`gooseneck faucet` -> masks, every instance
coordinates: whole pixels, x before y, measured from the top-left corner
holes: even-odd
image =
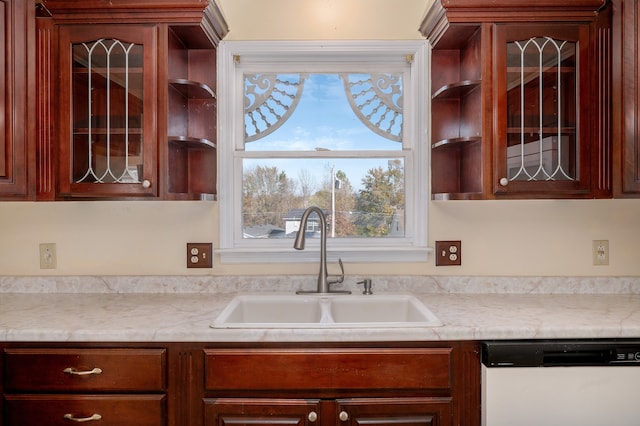
[[[348,291],[330,291],[329,284],[342,283],[344,279],[344,269],[341,259],[338,259],[342,274],[334,280],[329,280],[328,277],[326,255],[326,229],[327,223],[325,214],[318,206],[311,206],[305,210],[301,218],[300,226],[297,232],[293,247],[297,250],[303,250],[305,246],[305,233],[309,216],[315,212],[318,216],[320,221],[320,232],[321,236],[320,249],[320,266],[317,284],[317,291],[299,291],[296,293],[318,293],[322,294],[329,293],[341,293],[348,294],[352,292]]]

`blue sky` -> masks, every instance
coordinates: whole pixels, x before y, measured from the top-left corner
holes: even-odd
[[[294,113],[279,129],[263,138],[247,144],[246,151],[281,151],[285,150],[304,151],[313,151],[319,148],[334,151],[357,150],[401,150],[401,144],[378,135],[366,127],[354,113],[347,100],[343,83],[337,74],[311,74],[305,84],[303,95]],[[332,166],[346,173],[354,188],[359,188],[362,178],[370,168],[379,166],[387,169],[387,159],[337,159],[323,158],[316,160],[271,159],[268,164],[286,172],[287,176],[295,180],[302,170],[312,171],[318,186],[323,180],[323,173]],[[255,160],[245,160],[245,165],[257,164]],[[266,165],[263,159],[259,164]]]

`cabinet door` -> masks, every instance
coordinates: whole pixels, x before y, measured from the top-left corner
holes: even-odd
[[[590,113],[591,87],[590,24],[518,24],[496,24],[495,31],[494,105],[496,125],[494,131],[495,147],[494,193],[499,194],[518,194],[529,197],[554,197],[589,196],[591,189],[591,168],[592,140],[590,121],[593,117]]]
[[[33,140],[35,133],[34,107],[33,100],[35,96],[34,85],[35,75],[34,71],[35,55],[34,43],[35,29],[35,9],[32,3],[20,0],[0,0],[0,34],[4,35],[0,39],[0,198],[23,198],[33,192],[35,156],[35,144]]]
[[[342,426],[382,426],[386,425],[403,426],[452,426],[452,402],[450,398],[362,398],[360,399],[342,399],[337,401],[336,409],[338,424]]]
[[[614,49],[614,79],[616,83],[613,109],[614,113],[614,197],[623,197],[636,198],[640,197],[640,88],[639,81],[640,59],[639,55],[640,41],[640,5],[637,1],[621,0],[614,0],[614,9],[613,41]]]
[[[264,426],[311,426],[318,425],[320,413],[320,404],[318,400],[289,399],[268,399],[252,398],[248,399],[238,398],[223,398],[213,399],[204,400],[205,408],[205,426],[234,426],[241,425]]]
[[[61,26],[59,30],[60,146],[60,174],[59,191],[62,196],[92,197],[97,196],[142,196],[157,195],[157,135],[156,131],[157,89],[157,28],[153,25],[73,25]]]

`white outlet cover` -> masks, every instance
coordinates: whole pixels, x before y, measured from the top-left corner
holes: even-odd
[[[40,269],[56,269],[57,267],[56,243],[41,243],[39,246]]]
[[[593,240],[592,245],[592,251],[593,265],[598,266],[609,265],[609,240]]]

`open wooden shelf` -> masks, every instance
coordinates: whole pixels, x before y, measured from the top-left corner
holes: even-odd
[[[166,150],[167,154],[168,174],[166,178],[166,198],[177,200],[215,200],[216,194],[217,159],[216,140],[217,133],[216,120],[217,109],[215,88],[216,80],[216,50],[212,44],[193,43],[191,32],[180,26],[170,27],[168,34],[169,62],[167,81],[168,87],[167,129]]]
[[[434,193],[431,198],[436,201],[445,200],[478,200],[483,199],[483,194],[480,192],[473,193]]]
[[[482,162],[483,148],[482,125],[482,101],[481,56],[480,45],[481,31],[479,26],[465,26],[460,32],[446,33],[434,47],[432,58],[432,84],[435,89],[432,95],[431,187],[433,200],[462,200],[482,198]],[[448,39],[455,35],[455,42]],[[457,38],[464,34],[463,41]]]
[[[184,146],[188,148],[199,149],[216,149],[215,143],[207,139],[201,138],[197,138],[185,136],[168,136],[169,143],[179,144]]]
[[[182,96],[189,99],[216,99],[216,94],[207,84],[186,79],[169,79],[169,85],[181,93]]]
[[[470,92],[480,87],[481,85],[481,80],[465,80],[463,81],[457,82],[445,85],[438,89],[432,96],[433,100],[439,99],[458,98],[466,96]]]
[[[446,139],[438,141],[432,145],[432,149],[444,149],[454,147],[458,148],[460,145],[478,142],[481,142],[482,138],[480,137],[458,137],[456,138]]]

